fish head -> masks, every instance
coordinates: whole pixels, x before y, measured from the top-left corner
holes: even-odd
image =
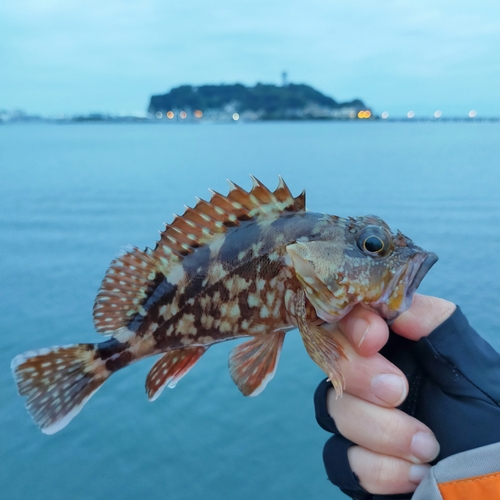
[[[299,241],[286,247],[297,277],[320,318],[330,323],[338,321],[358,303],[376,312],[390,323],[402,313],[410,307],[414,293],[425,275],[438,259],[436,255],[419,247],[400,232],[392,233],[387,224],[376,216],[366,216],[344,220],[335,218],[330,228],[324,230],[319,238],[312,241]]]

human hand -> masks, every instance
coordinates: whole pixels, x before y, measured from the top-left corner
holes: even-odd
[[[325,463],[328,459],[329,448],[338,448],[342,436],[358,445],[347,448],[347,458],[351,469],[356,475],[361,486],[367,491],[374,494],[392,494],[413,492],[428,470],[429,464],[439,453],[439,446],[430,428],[415,418],[396,408],[404,401],[408,393],[408,382],[403,372],[378,352],[386,343],[389,337],[389,329],[383,318],[359,306],[342,320],[333,334],[342,345],[348,359],[341,363],[346,382],[345,395],[341,398],[336,398],[334,390],[330,389],[327,394],[327,410],[341,436],[334,436],[325,446]],[[395,321],[391,327],[393,331],[406,338],[415,341],[427,335],[452,314],[456,305],[444,300],[415,294],[412,307]]]

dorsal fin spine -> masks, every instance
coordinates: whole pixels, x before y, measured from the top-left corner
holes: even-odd
[[[201,227],[206,227],[208,221],[209,224],[212,220],[212,219],[204,214],[201,213],[196,211],[192,208],[190,207],[186,207],[186,211],[185,212],[184,217],[189,218],[189,220],[193,221],[193,223],[197,224]]]
[[[256,197],[256,196],[251,193],[250,194],[250,199],[257,207],[262,208],[262,206],[259,202],[259,201]]]
[[[253,186],[252,185],[252,190],[261,185],[261,184],[257,179],[255,176],[251,175],[250,176],[252,180]]]
[[[306,204],[306,193],[304,189],[298,196],[294,198],[295,202],[295,204],[299,206],[299,210],[305,210]]]
[[[182,231],[179,228],[172,224],[171,226],[170,224],[170,228],[178,233],[181,233],[182,235]]]
[[[238,219],[238,216],[242,216],[249,217],[249,210],[240,203],[236,201],[230,199],[229,196],[224,196],[219,193],[215,193],[211,201],[215,206],[217,210],[218,206],[220,210],[225,211],[225,216],[230,220],[234,221]]]

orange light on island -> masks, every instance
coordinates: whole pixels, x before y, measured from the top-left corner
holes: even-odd
[[[358,118],[362,119],[366,119],[371,117],[371,112],[368,110],[362,110],[358,112]]]
[[[200,110],[195,110],[194,112],[194,116],[197,118],[201,118],[203,116],[203,112]]]
[[[173,119],[175,115],[172,111],[168,111],[166,114],[167,118],[169,119]]]

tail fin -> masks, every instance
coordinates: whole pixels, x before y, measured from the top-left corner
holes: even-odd
[[[89,398],[93,395],[110,374],[107,370],[100,368],[94,357],[96,347],[93,343],[76,345],[29,351],[14,358],[11,365],[18,388],[19,394],[27,397],[26,406],[33,419],[45,434],[53,434],[65,427],[80,411]]]

